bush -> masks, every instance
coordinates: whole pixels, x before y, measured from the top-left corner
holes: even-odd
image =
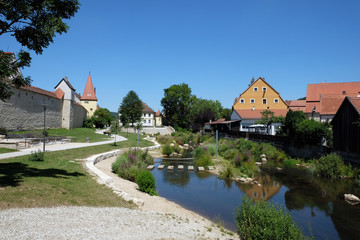
[[[285,167],[295,167],[298,162],[298,160],[290,158],[286,159],[283,161],[284,168]]]
[[[204,167],[213,165],[212,161],[211,160],[211,156],[209,152],[208,151],[204,151],[204,153],[195,159],[194,157],[194,162],[195,166],[202,166]]]
[[[233,160],[235,157],[235,156],[239,154],[239,150],[235,149],[231,148],[233,149],[229,149],[225,151],[222,155],[225,159],[229,160]]]
[[[7,135],[8,133],[7,129],[2,127],[0,127],[0,135]]]
[[[169,144],[167,144],[162,147],[162,151],[163,155],[170,156],[172,153],[173,152],[172,149]]]
[[[216,145],[214,144],[208,144],[203,146],[206,147],[209,152],[211,156],[215,156],[216,154]]]
[[[235,218],[237,228],[240,238],[245,240],[250,239],[308,239],[301,231],[292,218],[289,212],[287,212],[284,208],[272,203],[268,203],[263,200],[253,203],[248,197],[244,196],[242,205],[236,209]]]
[[[228,164],[225,169],[225,170],[220,172],[219,177],[221,179],[227,180],[231,179],[234,175],[234,171],[233,167],[229,164]]]
[[[249,177],[253,177],[255,172],[258,171],[258,167],[256,166],[254,161],[249,161],[251,162],[243,162],[239,168],[239,171],[243,174]]]
[[[31,161],[44,161],[44,152],[43,152],[39,150],[37,151],[35,151],[31,152],[31,153],[28,158]]]
[[[301,144],[320,145],[323,138],[327,140],[329,146],[333,145],[332,144],[332,132],[329,125],[330,124],[318,122],[313,120],[304,120],[296,125],[296,133],[295,137],[296,143]]]
[[[84,121],[83,126],[86,128],[93,128],[94,127],[94,123],[92,118],[86,118]]]
[[[155,183],[155,179],[150,171],[143,170],[139,172],[137,177],[136,180],[137,185],[138,183],[139,189],[140,191],[145,192],[152,196],[155,195],[157,196],[158,195],[155,189],[156,187]]]
[[[315,175],[323,177],[334,178],[340,178],[342,175],[342,169],[346,169],[344,163],[340,155],[334,154],[329,154],[327,155],[322,157],[318,160],[314,160],[315,172],[314,170]]]
[[[156,137],[157,142],[159,142],[160,144],[164,144],[163,145],[172,143],[172,139],[171,136],[165,135],[160,135]]]
[[[171,149],[172,147],[172,152],[180,153],[181,151],[181,149],[179,145],[178,144],[174,144],[173,148],[172,146]]]
[[[201,157],[201,156],[205,154],[205,149],[203,147],[199,147],[195,149],[192,154],[194,159],[195,160],[196,160]]]

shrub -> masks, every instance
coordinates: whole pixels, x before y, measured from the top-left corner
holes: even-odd
[[[296,133],[295,138],[297,143],[300,144],[320,145],[323,138],[327,140],[329,146],[331,146],[332,142],[332,132],[329,125],[327,123],[323,123],[312,120],[304,120],[296,125]]]
[[[8,133],[7,129],[2,127],[0,127],[0,135],[7,135]]]
[[[44,161],[44,152],[43,152],[39,150],[37,151],[35,151],[31,152],[31,153],[28,158],[31,161]]]
[[[205,152],[204,150],[204,154],[203,154],[195,159],[194,157],[194,162],[195,166],[205,166],[203,167],[209,166],[213,164],[211,160],[211,156],[209,152],[207,151]]]
[[[92,118],[86,118],[84,121],[83,126],[86,128],[93,128],[94,127],[94,123]]]
[[[160,142],[158,143],[165,145],[165,144],[169,144],[173,141],[172,140],[171,136],[164,135],[160,135],[156,137],[157,142]]]
[[[136,179],[136,183],[138,184],[139,188],[140,191],[145,192],[152,196],[154,195],[158,195],[155,189],[156,187],[155,183],[155,179],[150,171],[142,170],[138,173],[138,175]]]
[[[173,152],[172,149],[169,144],[167,144],[162,147],[162,151],[163,155],[170,156],[172,153]]]
[[[209,153],[210,153],[211,156],[215,156],[216,154],[216,145],[214,144],[205,144],[207,145],[203,146],[207,148]]]
[[[242,205],[236,209],[235,218],[237,228],[240,238],[245,240],[250,239],[308,239],[301,231],[292,218],[289,212],[287,212],[284,208],[272,203],[268,203],[263,200],[253,203],[248,197],[244,196]]]
[[[239,150],[231,148],[231,149],[226,150],[222,155],[225,159],[229,160],[233,160],[238,153],[239,155]]]
[[[295,167],[298,162],[296,159],[288,158],[283,161],[283,165],[286,167]]]
[[[181,151],[181,149],[179,145],[178,144],[174,144],[174,145],[175,146],[171,147],[173,152],[180,153]]]
[[[225,171],[221,171],[219,175],[219,178],[222,179],[227,180],[231,179],[234,175],[234,170],[233,168],[229,163],[224,170]]]
[[[203,147],[199,147],[195,149],[194,150],[192,153],[194,160],[196,160],[201,157],[201,156],[205,154],[205,151]]]
[[[340,155],[334,154],[329,154],[325,156],[324,156],[319,159],[314,161],[315,169],[314,173],[318,176],[332,178],[340,178],[342,175],[342,169],[344,169],[344,164],[342,159]]]

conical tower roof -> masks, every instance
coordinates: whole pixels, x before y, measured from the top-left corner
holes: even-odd
[[[81,98],[81,100],[91,100],[96,101],[98,100],[95,93],[95,89],[94,89],[90,73],[88,77],[88,78],[83,94]]]

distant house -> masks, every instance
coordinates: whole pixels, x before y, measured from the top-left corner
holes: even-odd
[[[334,116],[338,110],[341,104],[346,96],[352,97],[356,97],[360,92],[360,82],[342,82],[338,83],[331,83],[307,84],[306,106],[306,110],[305,111],[307,118],[322,122],[331,121]]]
[[[360,116],[360,97],[345,97],[338,110],[332,120],[331,124],[333,127],[333,145],[334,149],[345,152],[349,152],[360,153],[360,122],[359,124]]]
[[[285,101],[289,108],[289,110],[291,109],[293,111],[303,111],[305,114],[306,108],[306,100],[287,100],[289,101]]]
[[[266,82],[264,78],[259,77],[256,81],[252,80],[248,87],[239,97],[235,98],[234,104],[232,108],[233,110],[231,117],[231,121],[240,121],[239,128],[237,131],[250,131],[255,122],[261,119],[262,115],[261,114],[262,111],[267,110],[274,112],[274,116],[285,116],[288,110],[288,106],[277,91],[271,86]],[[273,133],[275,133],[276,126],[274,125],[274,129]]]
[[[157,127],[162,126],[162,115],[160,111],[159,109],[155,115],[155,126]]]
[[[151,109],[146,103],[142,102],[143,108],[141,118],[141,122],[143,127],[154,127],[155,125],[155,114],[154,110]],[[122,124],[120,118],[121,115],[120,110],[121,110],[119,107],[118,111],[119,117],[119,123]],[[130,125],[136,125],[136,123],[131,124],[130,122]]]

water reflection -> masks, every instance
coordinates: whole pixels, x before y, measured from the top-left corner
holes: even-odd
[[[173,171],[153,169],[153,173],[156,179],[157,190],[160,195],[208,218],[213,219],[219,216],[223,219],[227,227],[236,230],[233,215],[235,208],[239,206],[243,195],[245,194],[254,200],[263,199],[281,204],[289,210],[294,219],[307,235],[310,235],[309,225],[311,225],[312,232],[316,239],[360,239],[360,205],[352,206],[346,203],[343,198],[343,193],[351,193],[360,196],[360,189],[350,181],[332,181],[325,179],[314,178],[310,175],[298,170],[287,170],[271,172],[262,171],[256,178],[259,184],[243,184],[236,182],[219,180],[216,176],[206,172],[188,171],[186,167],[193,164],[189,162],[164,162],[160,164],[175,166]],[[179,164],[184,165],[184,170],[176,169]]]

